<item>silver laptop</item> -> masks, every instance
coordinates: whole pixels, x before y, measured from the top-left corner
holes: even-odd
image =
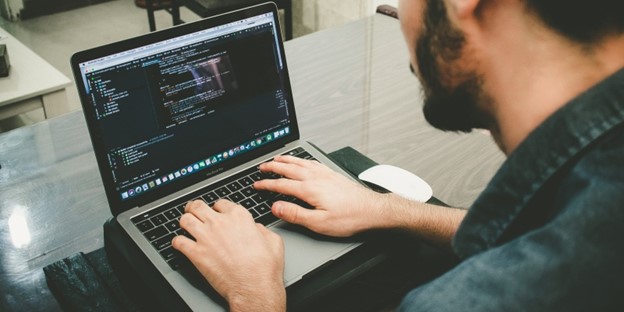
[[[273,4],[262,4],[185,25],[76,53],[71,61],[84,112],[107,197],[112,213],[126,232],[189,307],[194,310],[222,310],[227,307],[186,259],[172,248],[170,242],[175,235],[185,234],[178,221],[188,200],[201,199],[211,204],[219,198],[226,198],[247,208],[257,221],[264,224],[283,237],[285,245],[285,285],[292,285],[309,272],[357,247],[358,242],[330,239],[278,220],[269,211],[274,200],[296,200],[279,194],[255,191],[250,185],[258,179],[276,178],[257,171],[257,165],[279,154],[288,154],[308,159],[315,159],[349,176],[320,152],[300,138],[276,9]]]

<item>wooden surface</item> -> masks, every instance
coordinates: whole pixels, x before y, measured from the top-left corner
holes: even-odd
[[[70,85],[71,81],[60,72],[4,30],[0,28],[0,44],[6,44],[9,56],[11,67],[8,77],[0,77],[0,116],[7,117],[11,114],[21,113],[31,108],[29,105],[32,100],[39,101],[39,108],[43,105],[47,117],[53,117],[67,111],[67,99],[64,91],[66,87]],[[25,107],[27,109],[21,109],[15,106]],[[55,94],[51,97],[45,96]],[[61,91],[62,95],[58,96]]]
[[[346,25],[296,39],[285,44],[297,111],[303,136],[327,151],[350,145],[378,162],[397,165],[416,173],[430,183],[436,197],[452,205],[467,207],[471,204],[504,159],[489,136],[481,133],[465,135],[441,132],[432,128],[424,121],[421,110],[421,97],[418,82],[408,70],[408,57],[397,20],[385,16],[378,15]],[[72,113],[0,135],[0,291],[0,311],[54,311],[60,308],[48,290],[41,268],[46,265],[78,252],[88,252],[103,246],[102,225],[110,215],[82,112]]]

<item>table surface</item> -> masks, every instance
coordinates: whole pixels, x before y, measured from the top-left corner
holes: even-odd
[[[352,146],[377,162],[396,165],[416,173],[431,184],[435,196],[453,206],[468,207],[482,190],[505,158],[487,134],[476,132],[469,134],[444,133],[429,126],[422,115],[420,86],[408,69],[408,56],[397,20],[381,15],[376,15],[341,27],[316,33],[287,42],[286,50],[294,95],[302,136],[326,151],[332,151],[345,146]],[[78,252],[88,252],[103,246],[102,225],[110,215],[82,112],[75,112],[0,135],[0,288],[0,310],[56,311],[60,309],[47,286],[41,269],[46,265]]]
[[[71,80],[4,30],[0,27],[0,44],[6,44],[9,56],[11,67],[8,77],[0,77],[0,106],[7,105],[62,89],[71,84]]]

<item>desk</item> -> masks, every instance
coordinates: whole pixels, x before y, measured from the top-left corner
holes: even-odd
[[[72,82],[60,72],[0,27],[0,44],[6,44],[11,65],[9,77],[0,77],[0,120],[9,117],[42,107],[46,118],[55,117],[68,111],[65,89]]]
[[[400,166],[418,174],[432,185],[435,196],[451,205],[469,206],[505,158],[488,136],[480,133],[462,135],[437,131],[426,124],[419,104],[421,97],[417,81],[408,70],[408,57],[397,20],[384,16],[376,15],[341,27],[316,33],[287,42],[286,49],[297,111],[302,134],[327,152],[350,145],[377,161]],[[0,135],[0,286],[0,310],[54,311],[60,308],[48,289],[41,268],[46,265],[80,251],[88,252],[103,246],[102,225],[110,215],[83,117],[81,112],[73,112],[66,115],[12,131]],[[22,229],[21,235],[11,237],[14,232],[9,224]]]

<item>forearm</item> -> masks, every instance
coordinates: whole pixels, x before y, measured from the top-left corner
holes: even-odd
[[[452,208],[410,201],[393,194],[382,194],[374,204],[378,207],[378,214],[373,222],[377,223],[372,227],[383,229],[398,229],[412,232],[424,240],[439,246],[451,249],[451,241],[466,213],[463,209]]]

